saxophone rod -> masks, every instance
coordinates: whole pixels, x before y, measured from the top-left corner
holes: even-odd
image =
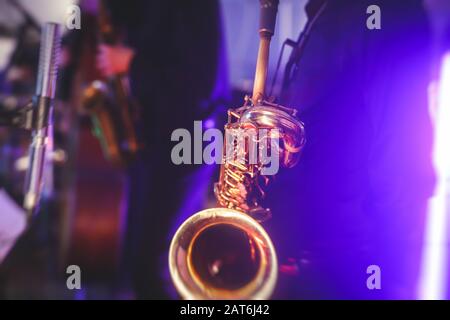
[[[260,39],[257,60],[254,83],[252,100],[254,105],[265,98],[265,89],[267,77],[269,58],[270,41],[274,33],[277,11],[279,0],[260,0],[260,20],[259,35]]]

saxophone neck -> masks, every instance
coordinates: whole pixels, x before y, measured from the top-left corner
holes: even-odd
[[[260,101],[264,100],[265,96],[265,88],[267,77],[269,58],[270,41],[274,33],[278,4],[280,2],[277,0],[260,0],[260,18],[259,35],[260,39],[257,60],[254,83],[252,101],[255,106]]]
[[[269,51],[270,45],[271,35],[266,35],[261,35],[259,46],[257,62],[254,83],[252,100],[255,105],[259,102],[265,99],[265,89],[267,76],[269,57]]]

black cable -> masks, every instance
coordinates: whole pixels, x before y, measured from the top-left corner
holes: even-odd
[[[328,1],[324,1],[311,19],[308,20],[303,30],[300,34],[296,43],[290,40],[289,46],[292,44],[293,50],[288,61],[286,65],[283,79],[282,88],[286,89],[292,78],[294,69],[297,65],[300,59],[309,36],[314,25],[318,19],[324,11],[328,4]]]

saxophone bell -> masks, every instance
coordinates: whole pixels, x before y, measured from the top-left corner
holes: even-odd
[[[171,276],[179,294],[185,299],[267,299],[272,293],[276,282],[278,270],[276,254],[271,240],[260,224],[256,220],[245,214],[236,210],[225,208],[214,208],[201,211],[187,219],[177,231],[171,245],[169,255],[169,265]]]

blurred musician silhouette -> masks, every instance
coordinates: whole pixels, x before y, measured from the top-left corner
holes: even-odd
[[[138,298],[165,298],[171,285],[165,270],[171,229],[186,195],[199,182],[190,177],[200,170],[199,166],[177,166],[172,163],[170,156],[173,143],[170,139],[172,131],[177,128],[192,128],[194,120],[207,119],[228,96],[222,48],[221,23],[218,1],[205,0],[199,1],[135,1],[128,1],[125,7],[121,1],[108,1],[115,25],[125,31],[125,44],[116,46],[100,45],[98,49],[97,66],[105,76],[128,71],[132,93],[141,105],[142,136],[145,146],[138,158],[129,168],[129,204],[123,251],[123,266],[122,273],[131,283]]]
[[[327,6],[314,26],[302,57],[298,62],[298,69],[283,95],[283,104],[299,108],[301,118],[305,123],[307,142],[300,164],[289,173],[280,173],[274,192],[270,193],[270,198],[277,199],[272,205],[273,212],[280,216],[272,222],[275,245],[280,248],[280,262],[297,261],[298,281],[288,280],[280,290],[280,295],[292,298],[362,299],[383,298],[400,299],[415,298],[415,286],[418,274],[427,201],[433,190],[434,175],[431,163],[432,132],[427,107],[427,87],[429,83],[430,37],[426,15],[420,1],[377,1],[345,0],[323,1],[311,0],[305,8],[311,20],[323,3],[327,1]],[[366,27],[367,7],[375,3],[381,8],[381,30],[370,30]],[[381,270],[381,290],[369,290],[365,281],[371,275],[366,272],[369,265],[378,265]]]

